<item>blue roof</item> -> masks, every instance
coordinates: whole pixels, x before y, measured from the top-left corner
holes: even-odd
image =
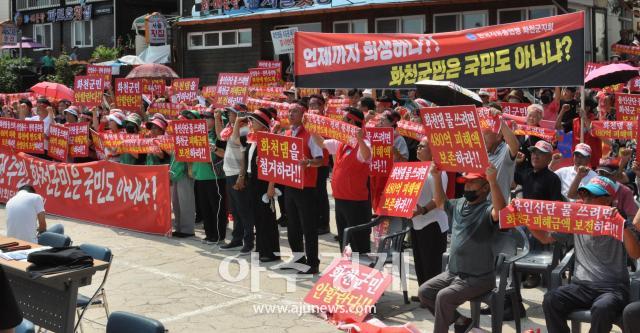
[[[373,5],[382,4],[407,3],[410,2],[420,3],[433,2],[430,0],[366,0],[362,1],[354,0],[334,0],[330,3],[326,4],[321,4],[316,0],[312,6],[298,7],[293,7],[284,9],[276,8],[263,8],[249,9],[245,7],[235,10],[231,10],[227,11],[222,15],[215,14],[215,15],[184,17],[179,18],[178,22],[189,22],[198,21],[204,23],[208,21],[215,22],[216,20],[255,16],[259,15],[282,14],[294,12],[310,12],[322,10],[333,9],[343,7],[352,7]]]

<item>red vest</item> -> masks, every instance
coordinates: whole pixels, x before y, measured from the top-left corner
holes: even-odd
[[[352,148],[341,142],[335,156],[332,180],[332,188],[334,198],[344,200],[361,201],[368,200],[369,196],[369,191],[367,185],[370,170],[368,164],[360,162],[357,158],[358,151],[358,147]]]
[[[307,167],[305,166],[303,183],[305,188],[315,188],[317,180],[317,167]],[[300,126],[297,135],[294,137],[303,138],[304,155],[304,159],[313,159],[311,152],[308,145],[309,140],[311,140],[310,135],[303,126]],[[285,132],[285,136],[292,136],[292,130],[290,129]]]

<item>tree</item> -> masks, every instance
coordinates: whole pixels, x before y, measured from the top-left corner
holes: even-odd
[[[13,93],[21,91],[20,78],[19,74],[20,70],[20,60],[18,57],[14,57],[9,54],[0,55],[0,93]],[[31,63],[31,59],[23,57],[21,61],[23,67],[28,67]]]
[[[92,59],[96,62],[103,62],[107,61],[116,60],[119,56],[122,49],[114,47],[115,48],[106,47],[103,45],[99,45],[101,46],[96,47],[92,54]]]
[[[74,82],[74,77],[82,71],[82,65],[71,65],[70,63],[71,59],[66,53],[62,53],[55,61],[55,74],[46,76],[41,78],[42,81],[55,82],[63,84],[72,87]]]

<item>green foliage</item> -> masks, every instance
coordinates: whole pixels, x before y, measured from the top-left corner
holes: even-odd
[[[20,92],[19,72],[20,66],[20,60],[18,57],[14,57],[9,54],[0,55],[0,93],[9,93]],[[31,59],[23,57],[22,60],[22,67],[28,67],[31,63]]]
[[[63,84],[72,87],[74,82],[74,77],[82,71],[82,65],[71,65],[70,63],[71,59],[66,53],[62,53],[59,57],[55,59],[55,74],[46,76],[41,78],[42,81],[54,82]]]
[[[92,59],[98,62],[102,62],[106,61],[115,60],[120,56],[122,49],[118,48],[107,47],[103,45],[99,45],[101,46],[96,47],[92,54]]]

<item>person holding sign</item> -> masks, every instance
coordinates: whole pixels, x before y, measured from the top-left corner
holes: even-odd
[[[558,241],[569,243],[573,241],[575,252],[575,265],[571,283],[549,291],[544,295],[543,306],[547,328],[550,333],[563,332],[570,332],[567,322],[567,317],[571,312],[579,310],[591,310],[591,332],[610,332],[612,325],[620,316],[629,298],[629,273],[627,267],[627,255],[635,259],[640,257],[640,244],[638,240],[640,234],[629,219],[625,223],[625,229],[622,243],[611,237],[580,234],[562,234],[530,229],[531,233],[543,244],[548,244]],[[579,187],[578,192],[583,203],[589,205],[613,206],[614,199],[619,185],[605,177],[599,176],[594,178],[585,186]],[[640,224],[640,215],[636,215],[633,221],[636,225]]]
[[[432,312],[435,317],[433,333],[447,333],[450,325],[455,323],[455,332],[466,332],[472,324],[472,319],[463,316],[456,310],[459,305],[486,293],[495,287],[495,257],[492,247],[493,240],[498,230],[499,213],[506,203],[498,182],[498,171],[492,164],[484,174],[467,173],[460,179],[464,184],[464,198],[448,200],[445,193],[439,168],[432,163],[430,172],[433,180],[435,207],[444,209],[451,221],[451,243],[448,269],[421,285],[418,293],[421,304]],[[487,199],[491,194],[491,200]]]
[[[496,167],[498,171],[497,180],[504,199],[508,201],[510,197],[511,186],[513,182],[516,164],[515,160],[519,150],[519,142],[511,129],[506,123],[503,117],[500,121],[500,128],[497,134],[490,128],[483,128],[482,133],[486,147],[490,163]],[[498,104],[491,103],[491,116],[494,117],[501,114]]]
[[[325,140],[317,134],[311,134],[315,143],[327,149],[330,154],[334,156],[334,169],[331,181],[335,203],[335,217],[338,233],[338,240],[342,251],[345,245],[343,241],[343,232],[345,228],[365,224],[371,220],[371,204],[369,200],[369,192],[367,185],[369,174],[369,165],[372,156],[370,143],[365,140],[362,128],[364,120],[364,114],[358,109],[351,107],[346,107],[342,110],[346,112],[343,121],[360,128],[357,134],[358,143],[355,149],[346,144],[334,139]],[[354,252],[363,253],[370,253],[370,230],[358,232],[352,236],[352,240],[348,240]]]

